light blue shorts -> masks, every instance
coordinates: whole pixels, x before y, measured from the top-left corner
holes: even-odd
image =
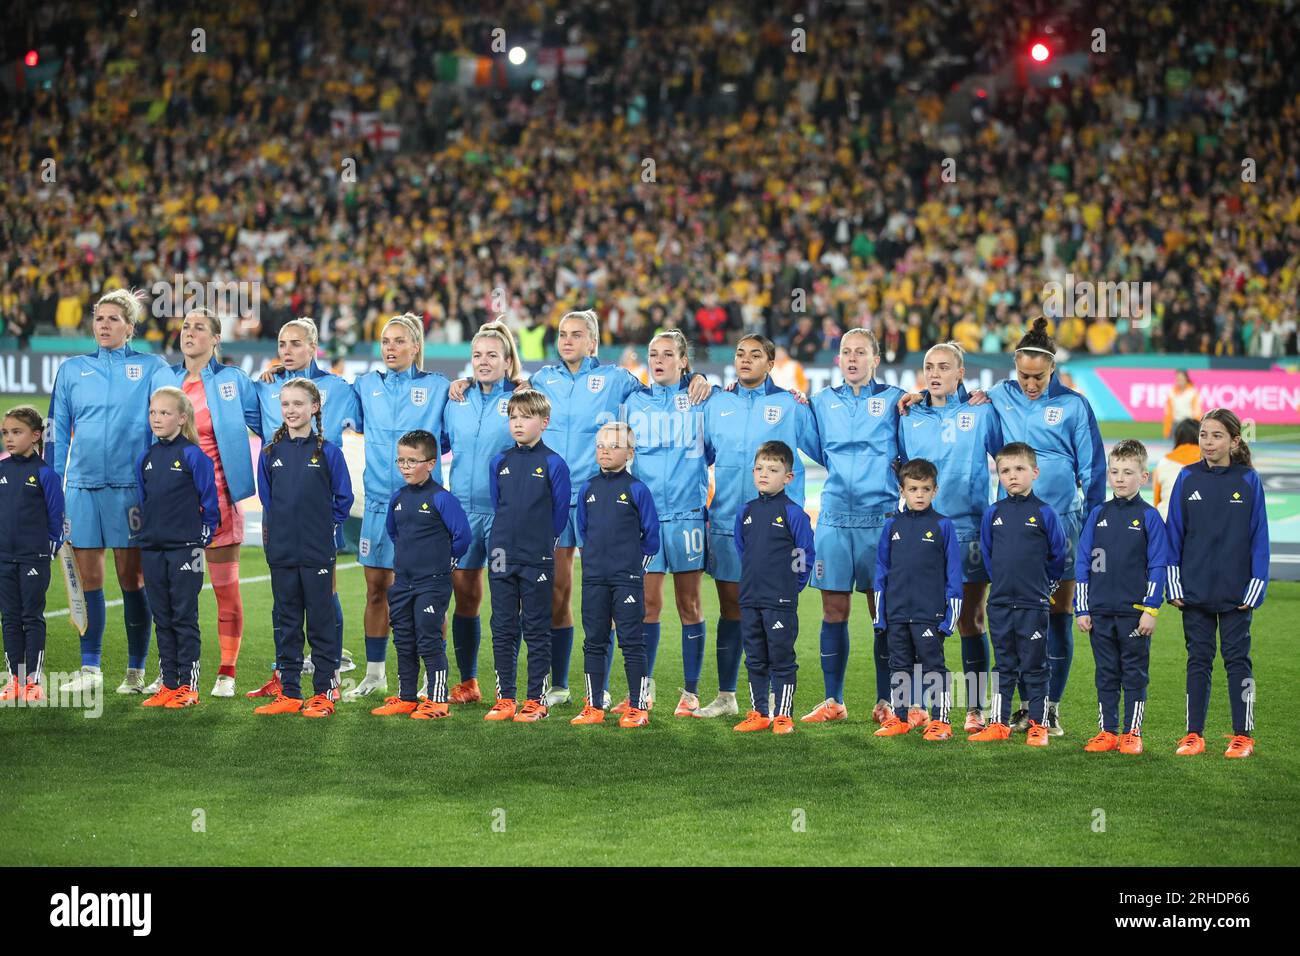
[[[392,569],[394,565],[394,546],[387,533],[386,526],[387,512],[366,510],[363,515],[358,550],[358,559],[360,564],[365,567]]]
[[[810,581],[811,586],[827,591],[850,592],[854,590],[869,593],[872,589],[877,558],[877,550],[883,523],[872,527],[835,527],[819,522],[814,532],[815,561]]]
[[[560,535],[556,544],[555,548],[566,548],[581,547],[582,543],[578,534],[576,519],[576,503],[569,507],[569,514],[564,531]]]
[[[1065,568],[1061,580],[1074,581],[1076,576],[1075,565],[1084,514],[1080,510],[1059,516],[1061,526],[1067,542],[1067,551]]]
[[[705,520],[702,514],[698,517],[688,517],[665,520],[660,523],[660,550],[651,560],[647,568],[647,573],[678,573],[704,570],[708,539]]]
[[[134,548],[140,545],[132,540],[133,526],[138,529],[140,522],[136,487],[122,487],[82,488],[68,487],[65,496],[65,533],[72,546],[78,548]]]
[[[716,580],[728,582],[740,582],[740,557],[736,547],[733,535],[710,531],[707,537],[706,569],[708,574]]]
[[[467,517],[471,536],[470,544],[466,554],[457,561],[457,568],[464,570],[480,569],[486,566],[488,555],[488,542],[494,518],[493,514],[468,513]]]

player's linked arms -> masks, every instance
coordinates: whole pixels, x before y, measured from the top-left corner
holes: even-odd
[[[474,380],[470,377],[452,380],[447,397],[451,400],[462,403],[466,400],[465,396],[474,384]],[[531,390],[532,386],[529,378],[521,377],[515,380],[514,393],[520,393]]]
[[[907,392],[899,401],[897,407],[899,414],[907,417],[909,406],[924,401],[924,395],[920,392]],[[988,395],[983,389],[978,389],[969,393],[967,403],[976,406],[990,402]]]

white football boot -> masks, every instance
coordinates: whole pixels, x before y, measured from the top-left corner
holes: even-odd
[[[236,683],[234,676],[224,675],[219,675],[217,678],[212,690],[210,696],[215,697],[231,698],[235,696]]]
[[[730,715],[737,715],[739,711],[736,694],[732,692],[720,692],[710,704],[696,710],[694,716],[701,718],[711,718]]]
[[[387,680],[383,662],[368,662],[365,676],[357,686],[346,692],[343,696],[343,701],[354,701],[370,695],[376,691],[387,691]]]
[[[147,693],[144,678],[145,673],[144,669],[128,668],[122,682],[115,691],[119,694],[143,694]],[[159,686],[161,686],[161,678],[159,678]]]
[[[58,687],[61,693],[83,693],[103,686],[103,677],[101,667],[83,666],[78,676]]]

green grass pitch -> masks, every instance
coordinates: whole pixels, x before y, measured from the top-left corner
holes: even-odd
[[[103,716],[93,720],[72,709],[0,709],[0,832],[10,835],[4,861],[12,865],[252,864],[963,865],[1294,865],[1298,858],[1294,808],[1300,800],[1300,748],[1282,731],[1300,674],[1293,641],[1300,604],[1300,585],[1274,582],[1253,627],[1259,745],[1255,759],[1237,762],[1221,757],[1230,727],[1223,669],[1217,666],[1205,757],[1184,760],[1171,754],[1184,725],[1184,655],[1178,611],[1166,606],[1155,636],[1144,756],[1088,755],[1080,747],[1096,726],[1092,659],[1085,636],[1076,634],[1076,655],[1062,716],[1068,734],[1040,752],[1017,741],[980,746],[962,739],[926,745],[916,736],[876,740],[868,717],[873,698],[864,598],[854,598],[847,723],[799,727],[792,737],[733,734],[732,722],[671,718],[681,671],[680,629],[674,613],[665,613],[657,673],[660,701],[648,728],[569,727],[572,705],[537,725],[485,724],[485,705],[454,708],[451,719],[433,722],[371,717],[366,704],[341,705],[333,719],[257,718],[241,693],[266,677],[272,657],[270,584],[263,580],[244,585],[246,632],[239,668],[241,696],[229,701],[206,697],[216,670],[216,641],[206,641],[201,705],[186,711],[141,710],[139,698],[112,694],[124,668],[125,640],[120,608],[109,607]],[[795,712],[804,714],[821,699],[818,594],[809,588],[801,600],[800,679]],[[362,657],[363,577],[350,556],[341,556],[338,583],[348,622],[346,646]],[[78,665],[76,636],[65,615],[51,618],[47,669],[67,672]],[[709,641],[702,695],[714,692],[716,597],[704,582]],[[209,590],[200,602],[204,636],[215,634],[215,604]],[[243,553],[242,577],[267,574],[259,549]],[[479,673],[492,674],[486,625]],[[63,607],[62,587],[51,587],[49,609]],[[949,667],[959,666],[958,642],[949,642]],[[581,668],[580,639],[574,653],[574,688]],[[612,689],[624,691],[619,658]],[[110,571],[106,597],[119,597]]]

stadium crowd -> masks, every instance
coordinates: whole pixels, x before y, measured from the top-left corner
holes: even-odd
[[[1248,22],[1233,3],[1068,4],[1071,23],[1104,27],[1109,48],[1052,87],[1006,85],[952,123],[951,92],[969,75],[991,75],[1019,56],[1045,20],[1046,4],[976,2],[780,4],[570,1],[562,11],[527,2],[483,2],[472,15],[447,2],[417,14],[414,3],[238,1],[214,7],[203,53],[192,52],[195,17],[148,6],[134,16],[82,1],[45,5],[5,40],[4,60],[38,41],[56,48],[63,64],[48,88],[0,89],[0,313],[8,342],[48,329],[85,330],[91,302],[106,289],[188,279],[261,283],[259,309],[223,318],[225,338],[274,338],[293,315],[315,315],[327,347],[371,339],[392,313],[422,312],[428,341],[463,342],[498,312],[518,329],[552,326],[567,309],[598,308],[608,342],[645,342],[656,329],[680,327],[703,349],[763,331],[805,362],[853,326],[873,327],[891,361],[951,338],[972,352],[1010,351],[1053,280],[1151,283],[1151,322],[1053,316],[1052,334],[1069,351],[1295,355],[1300,254],[1300,27],[1281,4],[1254,4]],[[586,76],[561,75],[537,89],[479,90],[439,82],[432,65],[438,53],[488,53],[495,26],[525,30],[534,44],[586,46]],[[331,110],[375,111],[401,126],[400,150],[331,130]],[[180,319],[160,313],[142,334],[171,343]],[[794,29],[806,30],[806,53],[791,50]],[[1059,35],[1086,51],[1089,33]],[[951,156],[955,182],[941,175]]]

